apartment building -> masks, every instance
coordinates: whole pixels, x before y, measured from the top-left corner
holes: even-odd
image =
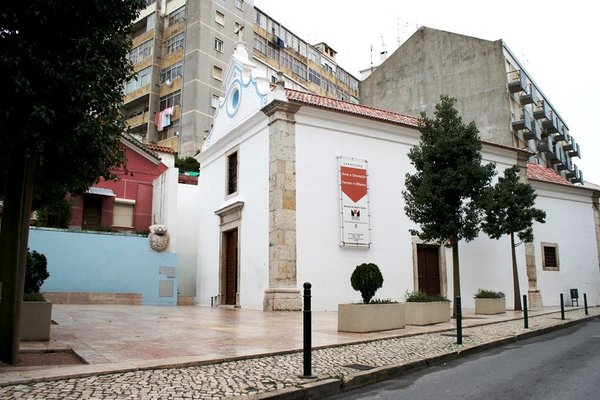
[[[254,6],[254,1],[232,0],[147,0],[147,5],[135,22],[132,38],[133,42],[130,57],[138,76],[125,84],[123,112],[132,135],[144,143],[154,143],[172,148],[182,156],[190,156],[197,153],[211,128],[214,114],[224,95],[224,75],[237,40],[244,41],[247,49],[252,49],[253,60],[274,83],[282,79],[287,87],[358,103],[358,80],[336,64],[336,51],[324,43],[310,44]]]
[[[549,167],[573,183],[583,183],[583,174],[573,162],[573,157],[581,157],[580,147],[571,134],[566,123],[541,89],[502,40],[491,41],[425,27],[421,27],[384,62],[360,83],[360,98],[362,104],[416,116],[424,111],[431,117],[441,94],[446,94],[457,99],[457,108],[466,122],[475,121],[482,139],[491,142],[531,150],[535,155],[528,161]]]

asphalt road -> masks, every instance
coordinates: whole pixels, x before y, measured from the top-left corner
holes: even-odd
[[[428,399],[467,399],[488,400],[505,399],[550,400],[554,399],[569,400],[589,400],[600,399],[600,319],[596,318],[583,324],[497,348],[445,364],[402,376],[394,379],[331,397],[328,399],[409,399],[413,400]]]

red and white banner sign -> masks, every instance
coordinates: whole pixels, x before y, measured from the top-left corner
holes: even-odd
[[[367,162],[366,160],[343,157],[338,157],[339,163],[340,210],[341,220],[341,246],[370,246],[371,242],[370,220],[370,216],[368,194],[368,183]]]

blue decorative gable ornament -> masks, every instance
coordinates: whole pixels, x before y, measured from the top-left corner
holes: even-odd
[[[270,84],[268,80],[255,64],[250,60],[243,41],[240,39],[237,43],[227,69],[226,80],[226,90],[225,97],[220,101],[214,117],[213,127],[209,135],[205,140],[201,151],[206,150],[225,136],[233,129],[258,112],[267,104]]]

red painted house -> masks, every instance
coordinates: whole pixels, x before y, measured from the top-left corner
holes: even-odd
[[[75,198],[70,228],[88,230],[109,230],[142,232],[148,230],[149,226],[153,224],[153,183],[170,168],[174,166],[174,151],[170,148],[154,145],[144,144],[129,135],[125,134],[121,140],[127,162],[126,167],[115,170],[117,177],[115,181],[102,180],[89,189],[85,195]]]

